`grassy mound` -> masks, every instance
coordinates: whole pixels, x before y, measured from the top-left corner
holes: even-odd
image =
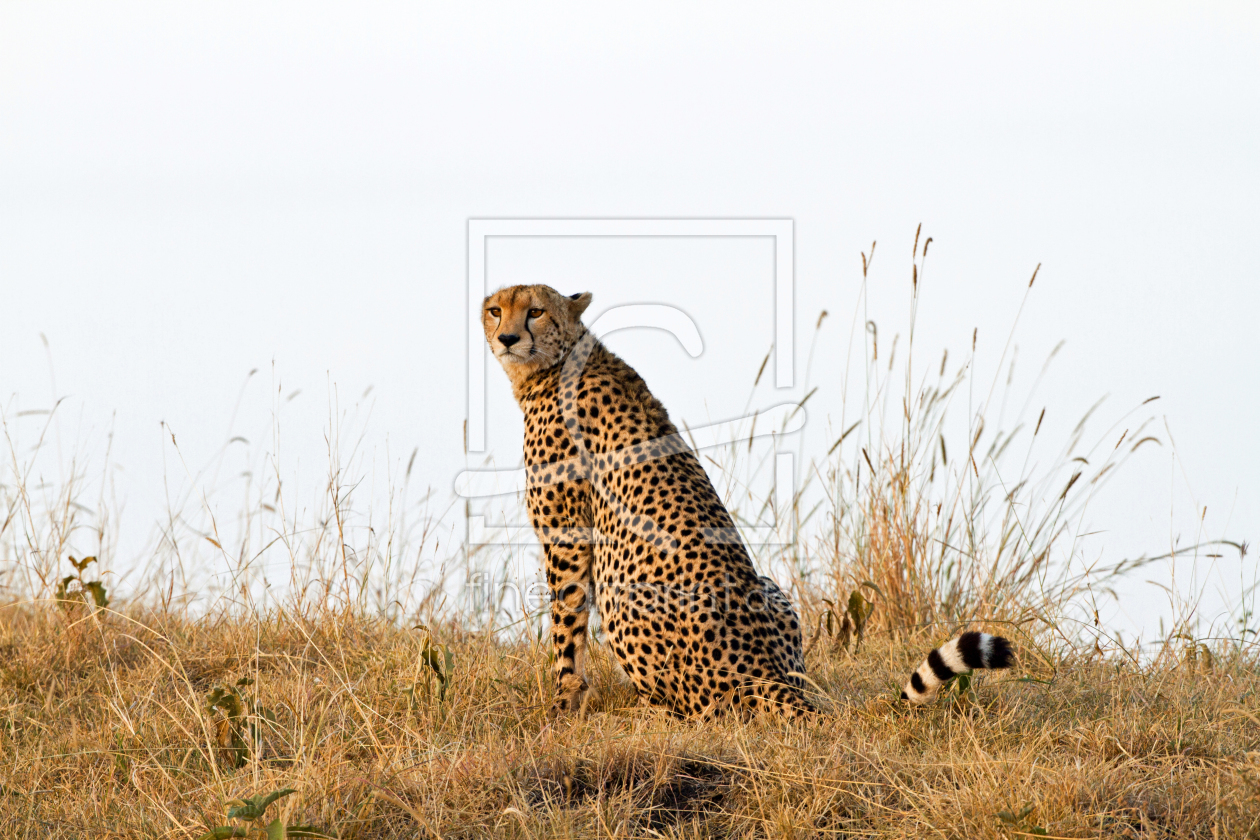
[[[896,687],[934,638],[872,632],[856,652],[823,630],[809,657],[810,672],[831,705],[825,720],[801,726],[729,718],[702,725],[639,706],[602,647],[594,646],[594,696],[584,716],[549,723],[546,650],[448,626],[417,630],[348,615],[186,618],[154,612],[67,613],[44,604],[0,609],[0,837],[197,837],[218,826],[251,826],[224,816],[232,801],[283,788],[296,788],[253,826],[280,819],[338,837],[802,837],[830,835],[984,837],[1245,837],[1260,825],[1260,683],[1255,662],[1224,649],[1172,648],[1150,664],[1041,651],[1030,638],[1016,643],[1022,662],[1013,673],[978,676],[970,686],[955,686],[927,710],[911,711],[892,701]]]

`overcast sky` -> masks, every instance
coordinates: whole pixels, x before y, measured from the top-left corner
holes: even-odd
[[[320,490],[331,398],[354,415],[371,469],[399,468],[417,445],[423,480],[446,497],[464,460],[467,219],[476,217],[784,218],[794,220],[797,378],[793,391],[761,390],[754,407],[801,398],[813,324],[828,309],[810,373],[819,388],[801,449],[824,452],[841,409],[839,384],[861,281],[861,253],[878,239],[867,314],[888,338],[905,327],[913,233],[933,236],[914,343],[928,363],[966,357],[977,329],[976,377],[992,381],[1033,268],[1042,265],[1017,330],[1016,402],[1021,403],[1051,348],[1067,342],[1029,403],[1062,439],[1101,396],[1099,434],[1146,398],[1164,447],[1146,447],[1090,508],[1091,555],[1113,561],[1200,539],[1256,540],[1260,523],[1260,269],[1260,14],[1254,4],[651,4],[38,4],[0,4],[0,403],[13,431],[29,445],[43,410],[59,397],[61,455],[101,463],[110,431],[123,517],[115,567],[138,561],[171,486],[184,484],[235,435],[251,441],[215,474],[215,505],[239,506],[232,476],[274,449],[273,416],[288,470]],[[668,302],[692,314],[706,342],[697,360],[657,333],[625,333],[614,342],[678,418],[693,424],[739,416],[770,341],[774,250],[766,240],[707,240],[501,240],[487,251],[490,284],[553,279],[562,292],[594,291],[593,315],[619,303]],[[488,441],[496,464],[518,464],[520,421],[501,374],[487,369]],[[1113,620],[1151,632],[1168,607],[1164,566],[1130,579]],[[1255,575],[1230,552],[1217,563],[1176,569],[1176,584],[1207,586],[1209,619]],[[176,433],[188,471],[164,448],[163,421]]]

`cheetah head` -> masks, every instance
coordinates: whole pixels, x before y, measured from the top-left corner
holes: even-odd
[[[515,384],[537,371],[548,368],[559,363],[582,335],[585,329],[580,316],[590,304],[592,296],[589,292],[566,296],[545,285],[519,285],[501,289],[486,298],[482,308],[482,319],[485,336],[493,353]]]

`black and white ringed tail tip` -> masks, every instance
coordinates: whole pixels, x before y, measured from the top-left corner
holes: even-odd
[[[942,686],[959,674],[976,669],[1006,669],[1015,662],[1009,643],[1005,638],[972,630],[946,642],[930,652],[927,657],[911,676],[901,694],[901,699],[909,701],[913,705],[921,705],[930,701]]]

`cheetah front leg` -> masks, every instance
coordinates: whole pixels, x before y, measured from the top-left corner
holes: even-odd
[[[589,615],[594,596],[591,572],[593,553],[588,537],[572,542],[556,542],[545,546],[547,578],[551,594],[552,643],[555,657],[553,673],[557,696],[552,709],[553,714],[580,710],[588,687],[585,675]]]

